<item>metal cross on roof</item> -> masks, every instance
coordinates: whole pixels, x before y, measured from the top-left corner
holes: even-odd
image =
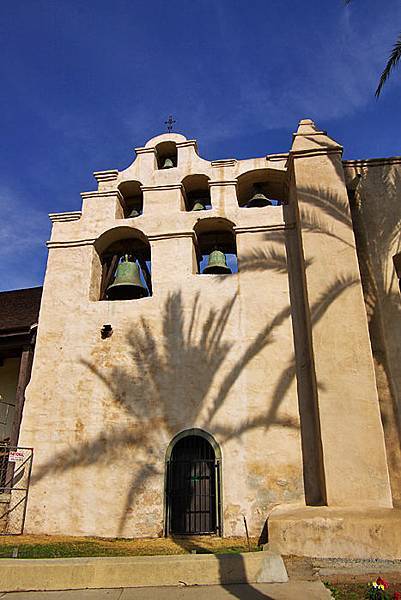
[[[167,131],[170,132],[172,131],[173,125],[174,124],[176,123],[176,120],[173,119],[172,115],[169,115],[168,119],[165,122],[165,123],[167,127]]]

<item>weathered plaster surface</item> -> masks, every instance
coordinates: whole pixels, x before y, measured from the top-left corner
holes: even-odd
[[[266,518],[274,507],[326,503],[330,506],[392,507],[383,430],[356,250],[339,145],[307,120],[301,122],[290,154],[245,160],[207,161],[198,156],[196,143],[178,134],[166,134],[149,141],[126,170],[97,172],[98,191],[84,193],[82,212],[54,215],[32,378],[27,390],[20,444],[36,448],[26,531],[107,536],[158,536],[164,533],[164,490],[166,449],[177,432],[195,427],[208,431],[220,446],[222,455],[222,495],[223,535],[244,535],[244,514],[252,536],[260,534]],[[119,302],[99,301],[102,252],[111,242],[138,231],[148,237],[151,248],[153,296],[149,298]],[[194,257],[195,225],[216,216],[234,223],[240,272],[226,277],[197,275]],[[208,176],[212,209],[204,212],[185,212],[183,180],[190,174]],[[254,180],[268,181],[273,196],[289,202],[285,206],[246,209],[239,206]],[[144,214],[134,219],[124,219],[120,184],[137,180],[143,188]],[[166,170],[157,170],[155,147],[166,140],[177,144],[178,167]],[[100,330],[106,322],[114,327],[111,338],[101,339]]]
[[[311,345],[316,383],[315,393],[320,423],[327,504],[342,506],[353,505],[358,497],[358,505],[391,507],[392,503],[382,427],[367,323],[350,212],[341,159],[341,147],[315,128],[313,123],[302,122],[292,148],[294,179],[303,256],[309,266],[304,270],[311,331]]]
[[[28,388],[21,442],[35,446],[35,460],[26,531],[34,532],[137,536],[162,535],[164,524],[165,449],[179,431],[197,426],[211,433],[222,448],[222,473],[223,523],[224,535],[243,535],[245,514],[252,534],[259,535],[268,511],[275,503],[303,500],[303,486],[300,432],[294,367],[288,370],[293,354],[285,244],[286,231],[282,206],[259,209],[238,208],[235,185],[212,182],[231,182],[251,168],[268,168],[267,159],[237,162],[232,167],[214,166],[196,155],[193,146],[178,147],[178,168],[162,171],[155,169],[154,154],[139,152],[136,162],[113,181],[101,185],[111,193],[86,195],[81,219],[53,224],[32,379]],[[96,242],[105,232],[121,227],[136,228],[149,237],[151,246],[153,296],[139,300],[117,302],[99,301],[100,267]],[[198,220],[217,216],[229,219],[236,226],[239,273],[224,277],[199,275],[195,273],[193,229]],[[182,211],[180,181],[191,172],[210,176],[213,209],[200,214]],[[136,219],[122,219],[117,187],[122,181],[138,179],[144,187],[144,214]],[[284,159],[274,165],[276,181],[285,181]],[[104,323],[112,324],[113,336],[103,341],[99,331]],[[281,384],[286,364],[286,384]]]
[[[401,422],[401,301],[398,277],[394,267],[393,258],[401,249],[401,204],[399,195],[401,183],[401,160],[397,158],[383,160],[347,161],[344,164],[347,181],[353,192],[352,201],[354,227],[356,238],[372,347],[375,364],[376,378],[379,395],[382,420],[384,428],[394,504],[401,506],[401,459],[399,434]]]

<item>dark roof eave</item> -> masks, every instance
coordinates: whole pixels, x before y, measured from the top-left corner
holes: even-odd
[[[38,322],[42,291],[41,287],[23,289],[0,292],[0,335],[4,334],[15,333],[22,331],[29,331],[30,327]]]

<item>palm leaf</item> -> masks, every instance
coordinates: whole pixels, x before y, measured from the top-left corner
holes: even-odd
[[[379,83],[375,93],[376,98],[378,98],[381,92],[383,86],[389,77],[391,72],[397,65],[401,57],[401,34],[400,34],[393,48],[385,68],[381,75]]]

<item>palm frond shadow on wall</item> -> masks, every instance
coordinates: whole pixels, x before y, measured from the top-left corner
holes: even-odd
[[[236,301],[235,295],[219,310],[210,307],[204,315],[198,295],[189,313],[185,309],[181,290],[167,296],[162,313],[162,337],[156,337],[150,322],[143,318],[128,332],[129,360],[105,370],[100,362],[83,361],[85,365],[111,392],[114,406],[127,426],[107,425],[95,438],[77,444],[53,456],[34,473],[33,484],[47,476],[96,464],[111,465],[124,454],[131,457],[134,451],[139,467],[125,492],[125,507],[120,517],[118,535],[122,534],[137,493],[155,476],[162,476],[159,465],[160,447],[164,447],[177,431],[177,406],[180,407],[179,420],[187,428],[194,426],[213,431],[223,446],[225,442],[241,437],[245,432],[260,428],[266,431],[273,427],[299,428],[299,421],[280,413],[280,407],[296,375],[294,353],[283,358],[283,367],[274,389],[267,393],[266,410],[232,425],[216,423],[216,415],[226,401],[230,391],[248,364],[265,348],[273,343],[275,330],[292,317],[291,305],[286,306],[259,331],[239,355],[234,343],[225,335]],[[241,271],[270,269],[283,273],[287,262],[285,244],[273,239],[261,252],[255,252],[241,260]],[[318,300],[311,308],[312,326],[318,323],[328,309],[348,288],[357,282],[345,274],[327,283]],[[322,220],[321,233],[329,236]],[[189,374],[183,381],[177,373]],[[223,365],[225,376],[219,375]],[[308,463],[308,456],[303,456],[304,463]],[[313,227],[320,225],[315,219]],[[325,382],[319,382],[319,386],[324,387]],[[174,395],[165,391],[175,390]]]

